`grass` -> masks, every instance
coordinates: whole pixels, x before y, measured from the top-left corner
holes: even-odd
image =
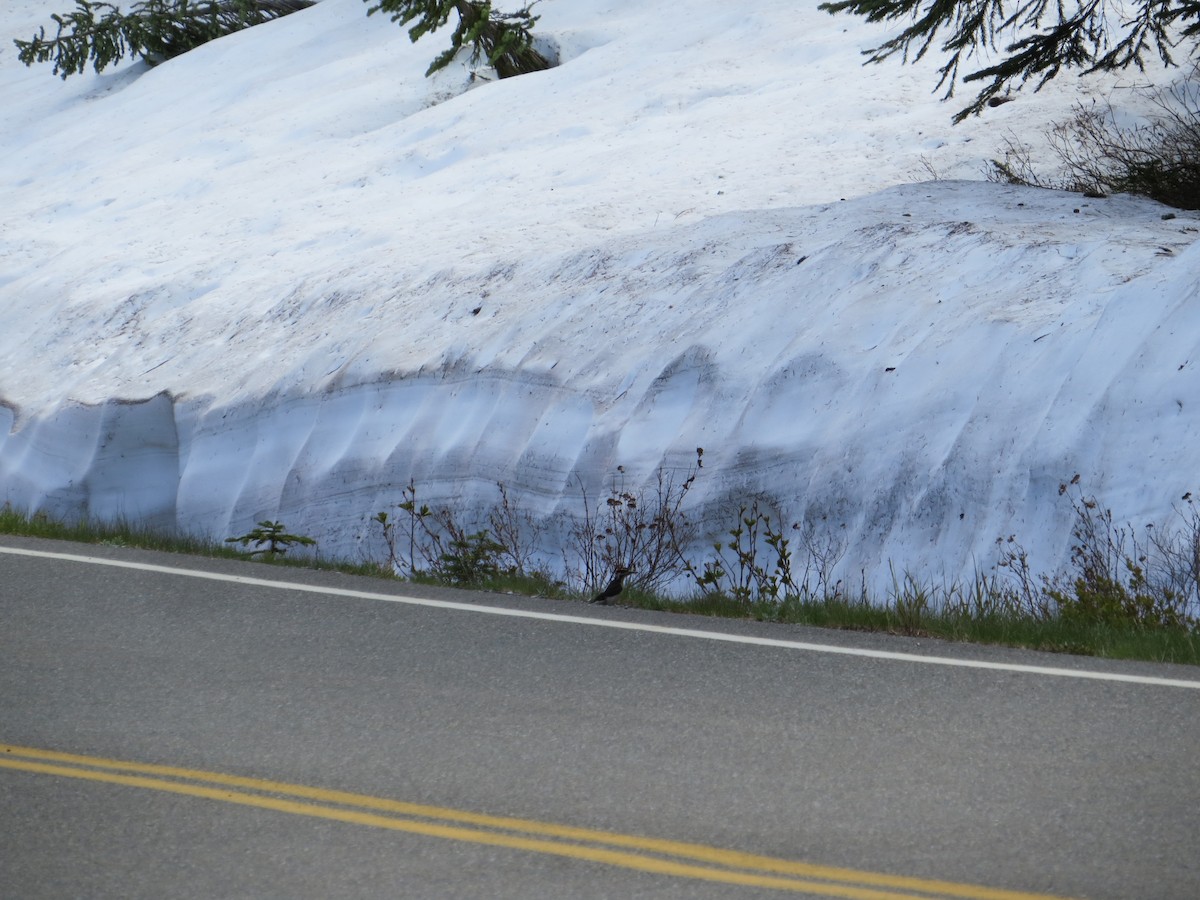
[[[248,560],[251,555],[228,544],[166,530],[155,530],[123,520],[99,522],[89,520],[65,521],[39,513],[28,515],[7,504],[0,508],[0,535],[14,535],[108,546],[135,548],[213,558]],[[262,556],[254,557],[254,561],[308,568],[333,568],[353,574],[381,574],[380,566],[372,563],[364,564],[344,563],[328,564],[314,552],[305,555],[290,557],[282,555],[269,559]]]
[[[1132,623],[1089,623],[1019,614],[1010,606],[998,607],[983,581],[964,591],[954,587],[924,588],[915,578],[900,579],[885,603],[872,602],[868,597],[795,597],[780,601],[743,601],[716,592],[685,599],[673,598],[628,588],[617,598],[621,606],[683,614],[789,623],[815,627],[925,637],[951,641],[990,644],[1108,658],[1200,665],[1200,634],[1183,628],[1154,628]],[[109,546],[131,547],[221,559],[250,559],[247,553],[224,543],[142,527],[126,522],[61,521],[39,513],[30,516],[6,506],[0,508],[0,534],[62,540]],[[478,590],[575,600],[562,584],[545,575],[518,575],[501,573],[469,586]],[[401,580],[386,567],[375,562],[329,559],[308,551],[293,556],[255,557],[255,561],[278,565],[340,571],[348,574]],[[443,584],[437,579],[421,575],[413,579],[417,583]]]
[[[882,605],[864,599],[830,598],[793,598],[780,603],[743,603],[721,595],[707,595],[688,600],[662,598],[632,590],[621,594],[621,605],[684,614],[788,623],[822,628],[930,638],[956,642],[1000,645],[1041,651],[1108,658],[1200,665],[1200,634],[1183,629],[1162,629],[1125,625],[1072,623],[1057,619],[1043,620],[1017,614],[958,609],[922,611],[918,616],[898,609],[895,601]]]

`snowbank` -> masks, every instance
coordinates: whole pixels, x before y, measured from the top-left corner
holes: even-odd
[[[634,482],[706,456],[693,497],[713,522],[728,499],[766,491],[796,520],[838,536],[847,580],[886,581],[888,565],[956,576],[990,561],[995,537],[1017,532],[1048,567],[1064,556],[1069,526],[1056,486],[1074,474],[1122,516],[1161,518],[1195,481],[1200,404],[1200,220],[1127,198],[1098,199],[973,182],[1010,128],[1028,134],[1064,115],[1080,85],[1058,85],[952,129],[925,70],[860,68],[857,50],[879,39],[869,26],[771,1],[737,13],[710,1],[661,34],[652,27],[665,5],[652,2],[545,3],[542,26],[564,63],[547,73],[484,84],[460,66],[432,80],[421,76],[440,36],[416,44],[357,0],[325,0],[311,9],[213,43],[150,71],[139,64],[63,82],[18,64],[11,46],[0,48],[0,450],[0,500],[61,514],[138,517],[221,538],[267,516],[319,538],[326,552],[379,552],[367,522],[414,478],[425,499],[481,508],[495,501],[498,480],[539,516],[576,512],[581,487],[594,495],[620,463]],[[51,0],[21,0],[0,13],[0,26],[23,38],[59,7]],[[931,168],[961,180],[912,184],[914,173]]]

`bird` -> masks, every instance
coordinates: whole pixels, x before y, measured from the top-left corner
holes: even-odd
[[[618,567],[613,578],[600,594],[599,594],[590,602],[607,605],[611,599],[621,593],[625,577],[631,573],[633,570],[625,567]]]

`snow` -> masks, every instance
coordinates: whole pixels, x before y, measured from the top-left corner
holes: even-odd
[[[538,32],[562,63],[543,73],[489,83],[462,61],[430,79],[422,73],[444,44],[439,32],[412,46],[404,30],[354,0],[325,0],[304,11],[214,42],[151,70],[139,62],[60,81],[0,41],[0,502],[62,515],[124,516],[222,539],[268,517],[320,540],[324,553],[380,555],[383,547],[368,521],[414,480],[425,502],[478,510],[498,500],[497,482],[539,517],[573,514],[623,466],[630,484],[649,483],[659,468],[684,473],[703,446],[705,465],[692,494],[697,514],[715,527],[731,501],[766,492],[797,522],[844,545],[840,577],[887,585],[891,570],[960,577],[992,562],[995,538],[1016,533],[1046,569],[1066,558],[1070,516],[1057,485],[1080,472],[1083,488],[1132,521],[1161,520],[1196,481],[1200,430],[1200,218],[1129,197],[1099,198],[986,183],[985,167],[1015,135],[1051,166],[1041,135],[1079,102],[1108,102],[1128,116],[1146,108],[1138,85],[1183,77],[1178,69],[1086,82],[1068,76],[957,126],[932,90],[936,63],[861,67],[861,52],[886,35],[881,27],[774,0],[735,10],[722,1],[694,0],[685,16],[661,0],[544,0]],[[65,0],[7,0],[0,10],[0,37],[28,38]]]

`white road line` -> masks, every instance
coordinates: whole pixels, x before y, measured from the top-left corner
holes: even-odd
[[[319,586],[70,554],[0,547],[0,553],[128,569],[266,588],[359,599],[389,602],[474,613],[651,633],[706,640],[903,662],[1135,684],[1200,690],[1200,681],[1097,671],[993,662],[875,650],[732,634],[720,632],[636,623],[554,613],[547,613]]]

